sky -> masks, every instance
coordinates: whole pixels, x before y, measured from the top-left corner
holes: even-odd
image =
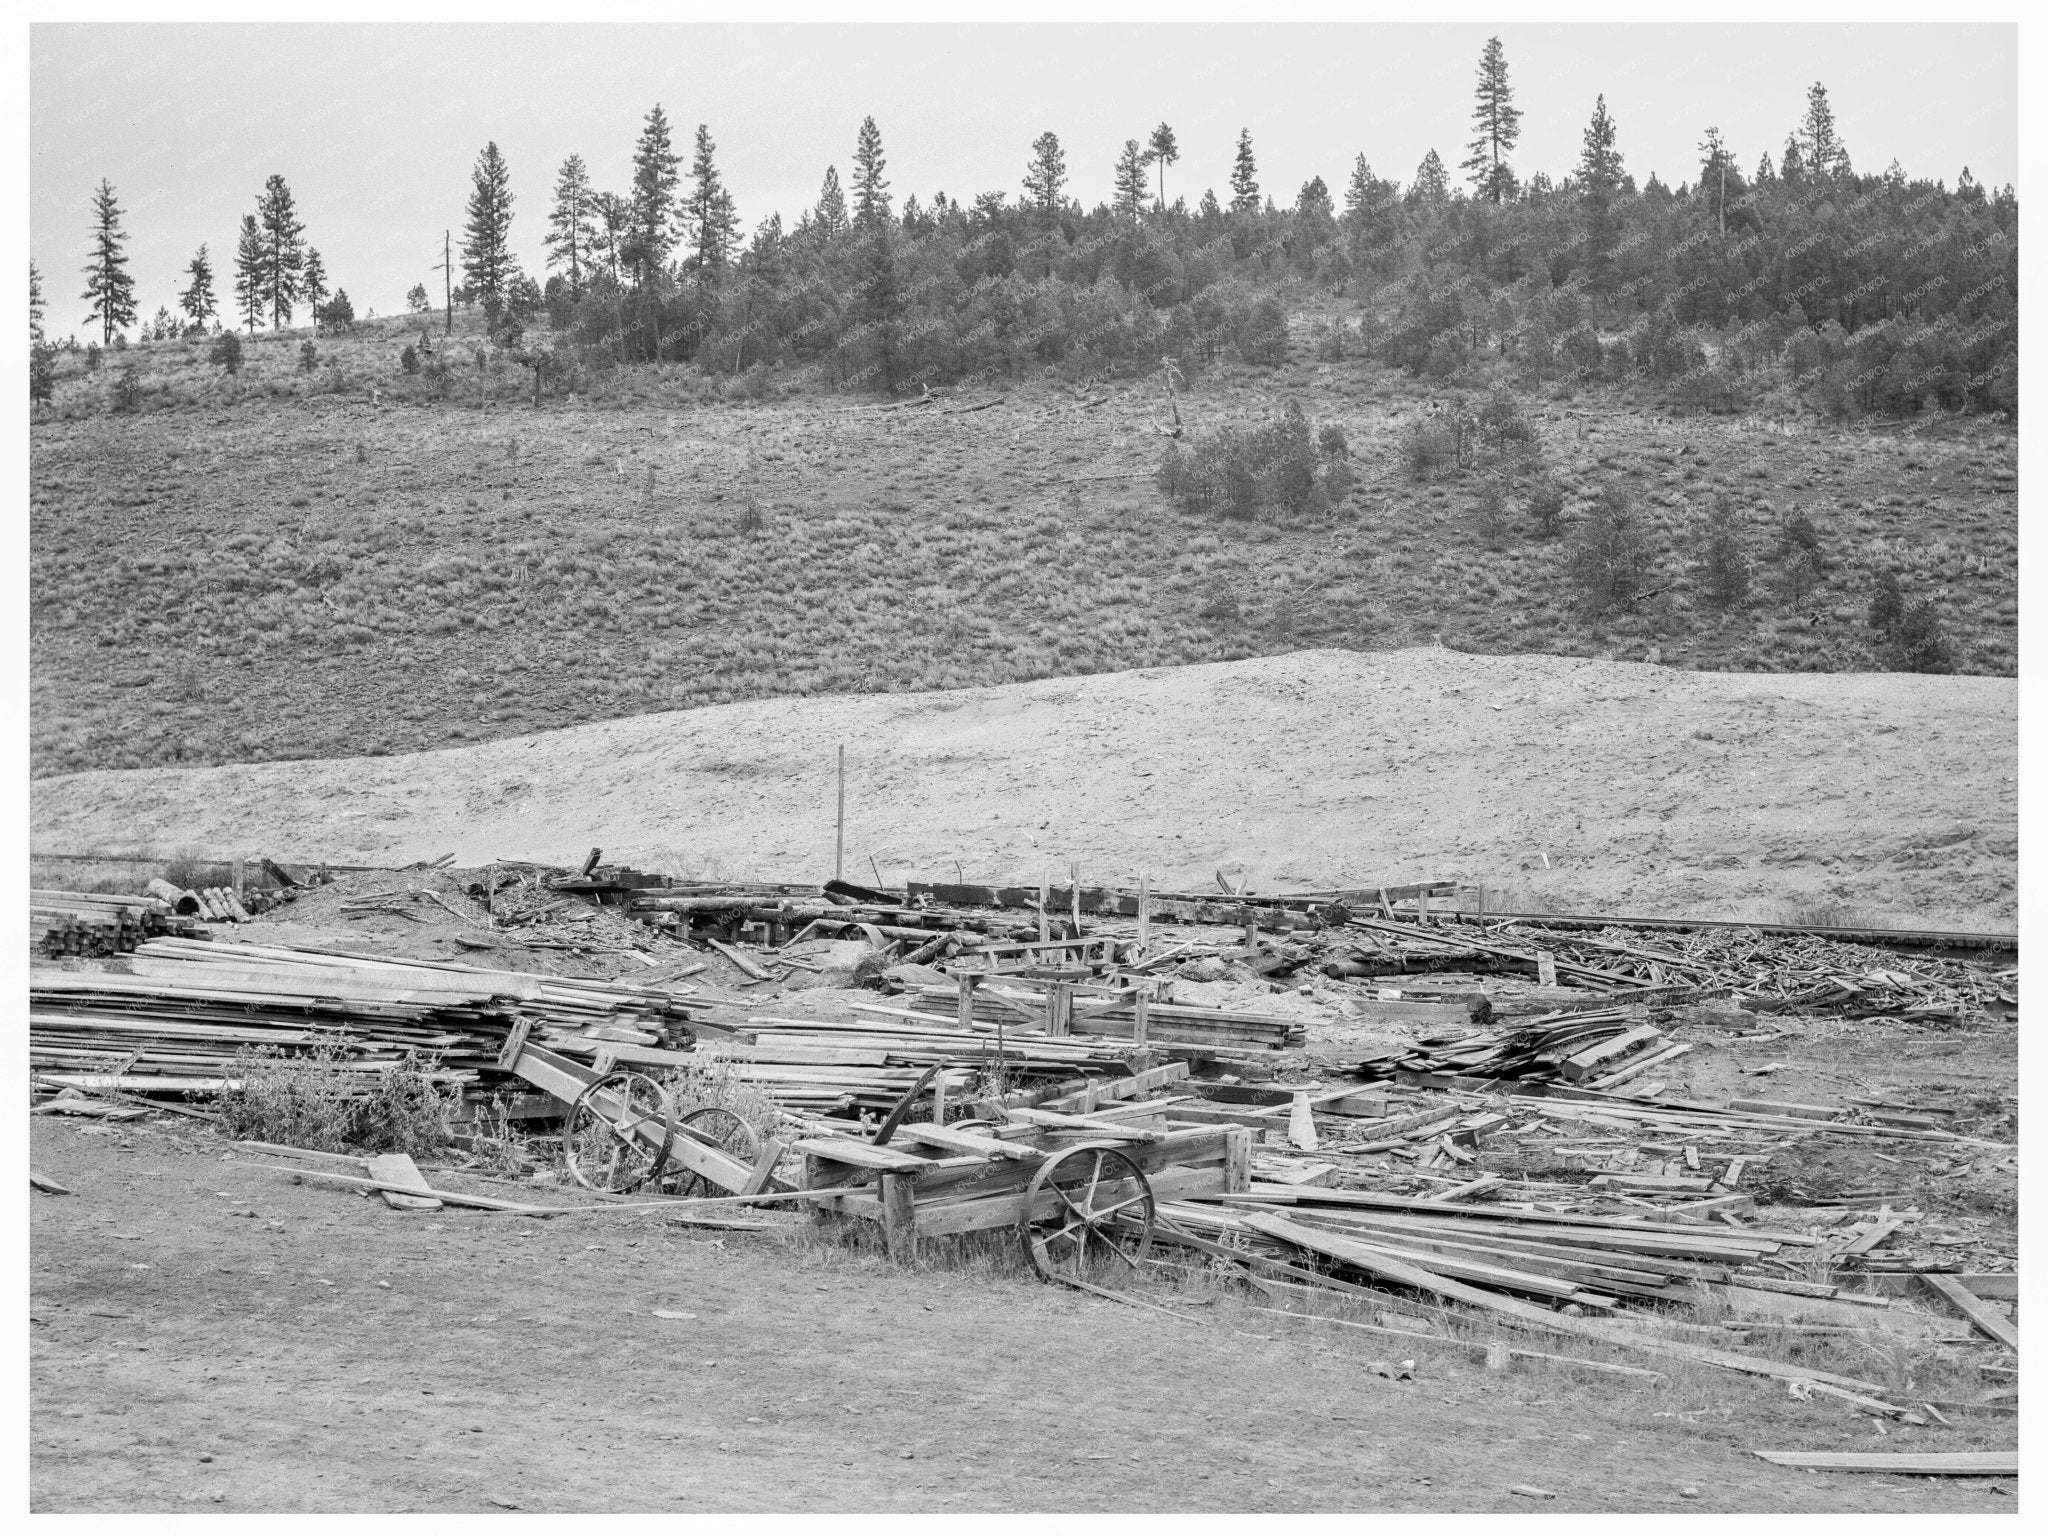
[[[746,231],[775,210],[789,223],[814,202],[828,163],[845,179],[861,117],[878,119],[894,199],[1019,188],[1033,138],[1050,128],[1066,147],[1071,194],[1088,207],[1108,198],[1118,149],[1162,120],[1175,127],[1182,159],[1166,171],[1168,198],[1225,189],[1239,129],[1251,130],[1263,188],[1284,206],[1316,174],[1339,196],[1361,151],[1380,175],[1406,182],[1430,147],[1455,169],[1468,136],[1474,69],[1488,35],[1500,35],[1523,122],[1517,172],[1568,173],[1596,96],[1604,92],[1628,170],[1676,184],[1695,175],[1703,129],[1715,124],[1746,168],[1768,149],[1775,162],[1815,80],[1824,83],[1855,166],[1953,182],[1966,164],[1984,185],[2018,184],[2018,39],[2012,25],[1444,25],[246,25],[36,24],[30,35],[30,243],[50,297],[49,331],[85,333],[82,281],[92,190],[104,176],[121,198],[142,316],[174,303],[189,256],[207,242],[226,298],[238,223],[272,172],[289,181],[310,241],[358,311],[396,312],[416,281],[438,292],[443,229],[459,229],[477,151],[494,140],[512,168],[515,252],[530,273],[545,277],[544,226],[555,171],[568,153],[582,154],[599,188],[626,190],[632,146],[649,106],[662,103],[685,155],[697,123],[707,124]]]

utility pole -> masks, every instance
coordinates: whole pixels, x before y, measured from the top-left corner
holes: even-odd
[[[845,799],[844,744],[838,746],[837,795],[837,827],[835,849],[835,880],[843,878],[844,825]]]
[[[438,268],[444,272],[445,334],[452,336],[452,232],[444,228],[444,261]]]

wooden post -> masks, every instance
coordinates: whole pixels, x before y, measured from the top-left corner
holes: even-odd
[[[242,902],[245,888],[244,863],[243,858],[237,857],[233,862],[232,870],[233,890],[235,898],[238,903]]]
[[[1417,886],[1417,919],[1419,924],[1427,925],[1429,918],[1429,893],[1426,886]]]
[[[845,800],[844,744],[838,746],[837,761],[837,826],[835,846],[835,879],[843,879],[843,863]]]
[[[1081,899],[1078,869],[1078,861],[1070,861],[1069,869],[1070,879],[1070,901],[1073,926],[1073,936],[1077,938],[1082,937],[1081,916]]]
[[[1133,1039],[1135,1044],[1142,1045],[1147,1042],[1148,1030],[1148,1013],[1150,997],[1150,983],[1140,983],[1134,998],[1134,1024]]]
[[[1248,1126],[1231,1126],[1226,1128],[1225,1144],[1226,1193],[1248,1193],[1251,1180],[1251,1156],[1254,1131]]]
[[[933,1097],[932,1120],[934,1125],[944,1127],[946,1115],[946,1085],[945,1068],[942,1066],[939,1072],[934,1076],[932,1090]]]
[[[1248,905],[1240,909],[1244,928],[1244,944],[1247,949],[1255,949],[1258,941],[1258,925],[1252,908]]]
[[[889,1258],[899,1263],[909,1263],[915,1258],[917,1238],[915,1220],[914,1186],[910,1179],[902,1175],[885,1173],[879,1179],[885,1242]]]
[[[1145,958],[1149,941],[1150,902],[1149,883],[1149,872],[1140,871],[1137,923],[1138,959]]]
[[[1048,909],[1050,896],[1050,887],[1049,876],[1042,876],[1039,892],[1038,917],[1039,942],[1046,943],[1050,941]]]
[[[973,1016],[973,990],[979,979],[978,975],[966,972],[956,973],[956,981],[958,989],[957,1016],[958,1028],[963,1031],[971,1031]]]
[[[1539,951],[1536,956],[1538,981],[1541,986],[1554,988],[1557,984],[1555,957],[1551,952]]]
[[[1071,1003],[1071,987],[1066,982],[1053,982],[1048,990],[1047,1015],[1047,1032],[1049,1036],[1062,1037],[1068,1035]]]

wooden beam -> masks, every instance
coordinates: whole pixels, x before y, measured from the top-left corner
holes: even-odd
[[[1923,1273],[1919,1278],[1980,1330],[2017,1354],[2019,1350],[2019,1340],[2016,1326],[2008,1322],[1993,1308],[1981,1300],[1955,1277],[1943,1274]]]

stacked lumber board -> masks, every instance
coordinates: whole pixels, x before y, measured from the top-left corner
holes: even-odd
[[[33,949],[46,956],[72,955],[95,956],[131,952],[149,937],[169,934],[201,936],[205,930],[196,920],[181,916],[155,897],[31,889],[29,938]]]
[[[1147,1039],[1237,1050],[1272,1051],[1294,1048],[1306,1043],[1306,1026],[1298,1019],[1279,1015],[1185,1004],[1149,1003]],[[972,1011],[978,1021],[1045,1024],[1050,996],[1045,986],[1018,979],[1007,979],[975,988]],[[1100,1005],[1084,995],[1076,999],[1068,1019],[1073,1034],[1129,1039],[1135,1027],[1135,1005],[1126,999]],[[957,990],[929,985],[915,993],[926,1009],[947,1008],[957,1001]]]
[[[655,988],[300,946],[235,945],[161,937],[143,942],[120,974],[33,970],[30,991],[30,1062],[52,1081],[67,1081],[65,1074],[93,1077],[96,1085],[147,1091],[219,1091],[242,1048],[268,1046],[296,1052],[330,1040],[355,1064],[373,1071],[412,1053],[437,1059],[448,1080],[471,1086],[505,1080],[497,1060],[515,1023],[591,1054],[632,1041],[661,1039],[687,1026],[688,1013],[678,996]]]

